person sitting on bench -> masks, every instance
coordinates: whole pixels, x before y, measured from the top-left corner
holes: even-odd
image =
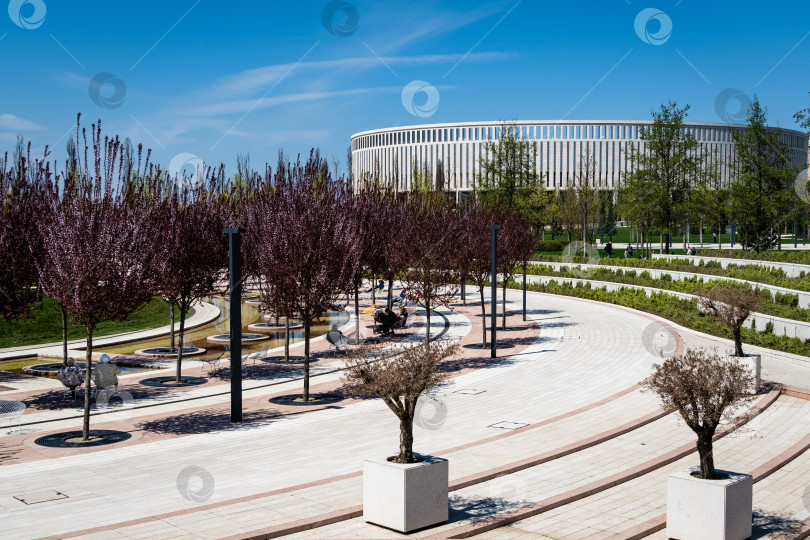
[[[388,308],[386,308],[384,317],[382,323],[382,335],[391,335],[393,326],[399,321],[399,317]]]

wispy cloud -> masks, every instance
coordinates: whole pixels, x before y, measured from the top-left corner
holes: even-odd
[[[415,28],[398,39],[389,42],[379,48],[382,52],[395,51],[421,39],[431,38],[463,28],[503,12],[505,3],[501,2],[459,11],[428,14],[423,13],[414,17],[403,17],[403,20],[414,21]],[[407,28],[401,29],[407,32]]]
[[[45,128],[33,122],[8,113],[0,113],[0,129],[4,129],[18,131],[43,131]]]
[[[275,83],[289,71],[292,64],[287,63],[260,67],[248,70],[225,77],[204,92],[209,94],[234,97],[255,95],[267,87]],[[373,55],[359,57],[352,57],[330,60],[302,62],[297,67],[297,73],[310,74],[314,72],[319,74],[326,70],[363,69],[380,66],[380,60]],[[392,65],[410,66],[452,64],[462,58],[462,54],[436,54],[432,55],[404,56],[392,56],[382,57],[385,63]],[[470,54],[465,61],[497,61],[513,56],[507,53],[495,52]]]
[[[179,112],[188,115],[200,117],[206,117],[240,113],[252,108],[259,110],[284,104],[306,101],[316,101],[335,97],[364,94],[381,91],[390,91],[392,88],[360,88],[336,91],[306,92],[266,97],[257,104],[255,99],[238,100],[197,106]],[[398,86],[395,91],[402,91]]]

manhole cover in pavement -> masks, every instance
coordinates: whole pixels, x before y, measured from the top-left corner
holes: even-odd
[[[38,490],[36,491],[28,492],[21,495],[16,495],[13,497],[27,505],[29,505],[56,500],[68,498],[68,495],[55,490]]]
[[[454,392],[454,393],[470,395],[476,395],[484,392],[487,390],[482,390],[470,388],[464,388],[466,389],[461,389]]]
[[[502,421],[488,426],[489,427],[497,428],[501,429],[514,430],[530,425],[526,423],[521,423],[506,421]]]

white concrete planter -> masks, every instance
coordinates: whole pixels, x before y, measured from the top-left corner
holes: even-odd
[[[690,472],[699,471],[699,467],[669,475],[667,482],[667,516],[666,529],[668,538],[684,540],[743,540],[752,536],[752,492],[753,484],[752,475],[716,470],[717,474],[727,474],[729,478],[721,480],[704,480],[690,476]]]
[[[448,493],[449,473],[448,460],[431,456],[419,456],[424,458],[425,462],[410,464],[401,464],[389,462],[385,459],[364,461],[363,474],[363,516],[366,521],[404,533],[442,523],[448,520],[449,514]]]
[[[755,354],[745,354],[745,357],[740,357],[731,355],[727,355],[728,358],[738,360],[743,366],[748,368],[755,381],[752,391],[754,393],[759,392],[761,384],[761,355]]]

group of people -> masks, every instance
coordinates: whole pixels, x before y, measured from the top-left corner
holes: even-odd
[[[64,385],[70,389],[73,396],[75,399],[75,389],[82,386],[85,381],[85,370],[75,365],[75,358],[68,357],[65,365],[60,368],[57,373],[57,377]],[[93,372],[95,373],[96,381],[101,380],[106,381],[113,386],[117,386],[118,380],[117,375],[118,369],[111,361],[109,355],[103,354],[99,360],[99,363],[93,367]]]
[[[408,315],[404,305],[400,305],[398,316],[391,308],[386,307],[384,311],[375,314],[375,320],[380,326],[381,334],[384,336],[388,336],[393,334],[393,330],[396,325],[401,322],[404,324],[407,321]]]

